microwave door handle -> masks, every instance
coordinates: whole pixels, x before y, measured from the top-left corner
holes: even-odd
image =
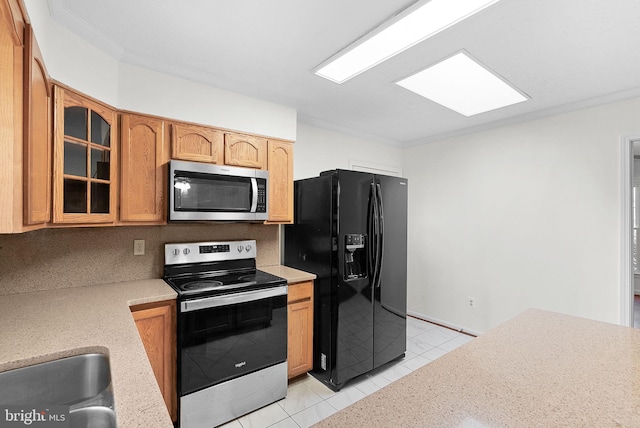
[[[252,200],[250,212],[256,212],[257,210],[258,196],[258,190],[257,179],[255,178],[251,178],[252,194]]]

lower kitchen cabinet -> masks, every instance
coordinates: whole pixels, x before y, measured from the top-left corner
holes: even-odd
[[[176,362],[176,301],[167,301],[131,306],[132,314],[150,362],[170,415],[173,421],[177,421],[177,394],[176,377],[177,373]]]
[[[289,284],[288,299],[288,378],[290,379],[305,373],[313,368],[313,280],[293,284]]]

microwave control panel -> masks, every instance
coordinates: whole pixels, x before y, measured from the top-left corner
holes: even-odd
[[[257,179],[257,201],[256,212],[264,213],[267,212],[267,197],[266,190],[267,192],[266,185],[266,180],[262,179]]]

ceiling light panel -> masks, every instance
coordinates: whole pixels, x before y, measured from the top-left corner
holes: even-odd
[[[465,54],[461,52],[422,71],[395,83],[424,97],[466,116],[470,116],[525,101],[527,97],[500,78]]]
[[[316,70],[315,74],[338,83],[342,83],[447,28],[482,10],[500,0],[432,0],[423,4],[419,4],[396,16],[391,23],[387,23],[343,51]]]

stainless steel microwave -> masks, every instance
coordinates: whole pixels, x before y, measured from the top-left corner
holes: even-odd
[[[268,219],[268,171],[225,166],[194,162],[171,160],[169,164],[169,221],[187,221],[191,220],[200,221],[263,221]]]

